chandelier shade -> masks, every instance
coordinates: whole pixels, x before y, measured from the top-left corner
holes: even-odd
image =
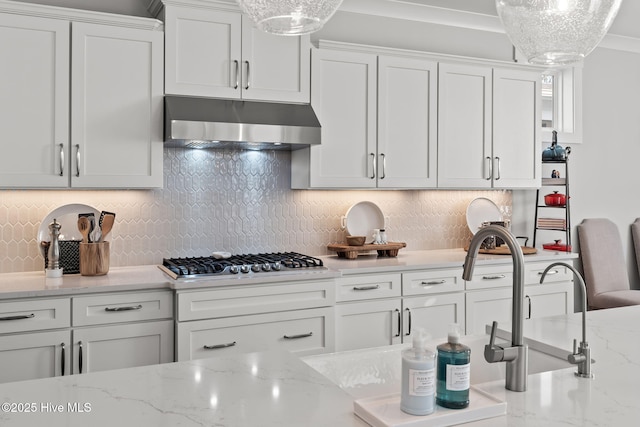
[[[531,63],[546,65],[564,65],[576,62],[584,58],[598,45],[609,29],[615,18],[623,0],[496,0],[497,12],[512,43]]]
[[[258,29],[270,33],[280,35],[290,35],[294,36],[312,33],[320,29],[333,15],[343,0],[236,0],[242,10],[253,22]]]

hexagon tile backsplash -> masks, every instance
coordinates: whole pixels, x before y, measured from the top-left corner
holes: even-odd
[[[387,219],[387,233],[391,241],[406,242],[409,250],[463,247],[472,236],[466,225],[466,207],[475,197],[488,197],[501,206],[511,206],[511,193],[507,191],[444,191],[440,190],[358,191],[290,190],[290,152],[281,151],[197,150],[180,148],[165,148],[164,158],[165,180],[163,189],[145,190],[0,190],[0,273],[41,270],[44,266],[38,247],[37,233],[43,218],[56,207],[72,203],[83,203],[101,210],[116,212],[116,221],[111,236],[111,266],[160,264],[163,257],[200,256],[219,250],[235,253],[293,251],[314,255],[328,254],[327,244],[344,242],[345,232],[341,226],[341,219],[353,204],[366,200],[377,203]]]

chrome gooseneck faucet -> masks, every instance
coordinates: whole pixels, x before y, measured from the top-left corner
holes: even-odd
[[[593,376],[591,372],[591,358],[590,349],[586,337],[586,312],[587,308],[586,287],[585,283],[581,275],[573,266],[563,262],[555,262],[548,266],[544,271],[540,280],[540,284],[542,284],[548,272],[554,267],[559,266],[563,266],[571,270],[577,278],[580,285],[582,305],[582,339],[578,348],[577,345],[577,340],[574,338],[573,345],[573,353],[568,355],[567,359],[570,363],[579,366],[575,376],[587,378],[592,378]]]
[[[523,342],[523,324],[524,318],[523,314],[524,300],[524,259],[521,247],[514,236],[504,227],[497,225],[491,225],[479,229],[471,241],[465,261],[462,279],[467,280],[471,279],[477,254],[483,241],[489,236],[497,236],[503,239],[509,248],[513,262],[512,328],[511,346],[507,347],[495,346],[495,338],[497,326],[497,321],[493,322],[490,341],[485,347],[484,354],[485,360],[490,363],[506,361],[506,389],[514,391],[526,391],[527,387],[528,367],[528,348]]]

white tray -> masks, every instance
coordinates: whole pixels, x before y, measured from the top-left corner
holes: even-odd
[[[441,407],[437,405],[435,410],[432,414],[423,416],[416,416],[405,413],[400,408],[400,393],[390,395],[359,399],[354,401],[354,413],[373,427],[420,427],[449,426],[494,417],[501,416],[506,414],[507,403],[471,386],[470,391],[470,405],[464,409],[450,409]]]

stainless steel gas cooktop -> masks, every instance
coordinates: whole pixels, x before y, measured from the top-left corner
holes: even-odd
[[[321,259],[294,252],[248,254],[236,255],[220,255],[205,257],[179,258],[172,258],[164,259],[161,268],[165,273],[175,279],[186,279],[216,276],[221,277],[235,275],[241,276],[267,273],[271,274],[293,272],[301,272],[308,269],[314,270],[326,270]]]

